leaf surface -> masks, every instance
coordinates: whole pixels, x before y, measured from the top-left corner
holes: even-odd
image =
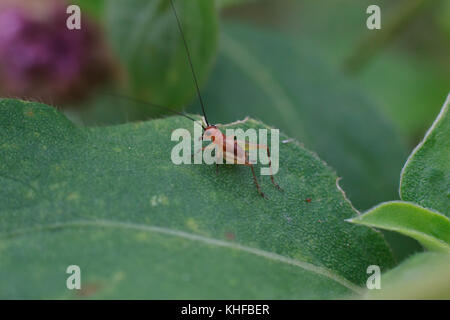
[[[369,228],[349,224],[343,220],[353,217],[356,213],[338,186],[336,173],[314,154],[294,142],[280,143],[280,169],[275,178],[285,190],[281,193],[271,183],[267,176],[258,176],[262,189],[270,198],[266,201],[257,194],[249,167],[222,165],[216,175],[215,166],[201,165],[174,165],[171,161],[171,150],[176,143],[170,140],[172,131],[177,128],[192,129],[193,123],[184,118],[178,117],[106,127],[87,128],[76,126],[54,109],[41,104],[6,99],[0,101],[0,252],[0,297],[5,298],[206,298],[210,299],[233,298],[334,298],[355,293],[367,278],[366,267],[375,263],[385,270],[394,264],[391,253],[381,234]],[[82,273],[82,291],[68,291],[65,286],[67,265],[79,265]],[[250,120],[239,124],[240,128],[267,128],[261,122]]]

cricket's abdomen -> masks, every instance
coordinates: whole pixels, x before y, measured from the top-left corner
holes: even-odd
[[[223,143],[222,146],[225,163],[247,165],[249,162],[246,154],[244,150],[238,144],[236,140],[228,138],[225,138]]]

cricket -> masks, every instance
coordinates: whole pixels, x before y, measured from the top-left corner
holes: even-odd
[[[253,176],[254,182],[258,192],[263,198],[267,198],[265,194],[262,191],[255,173],[254,166],[249,159],[248,151],[252,149],[266,149],[269,160],[269,167],[271,172],[270,177],[272,184],[281,191],[282,189],[275,181],[273,176],[270,157],[270,151],[267,145],[259,144],[254,144],[244,141],[237,140],[235,136],[227,136],[219,130],[219,125],[213,125],[208,122],[203,101],[192,61],[189,49],[183,30],[181,21],[179,17],[173,0],[170,0],[171,5],[186,52],[187,58],[192,74],[198,98],[201,106],[203,117],[203,124],[202,126],[204,131],[202,139],[212,141],[209,145],[201,148],[198,152],[214,148],[216,149],[216,168],[218,168],[219,159],[227,161],[225,163],[239,164],[250,167]]]
[[[186,38],[183,31],[182,23],[173,0],[169,0],[185,50],[187,59],[195,87],[197,96],[202,110],[202,123],[203,135],[199,138],[203,141],[210,141],[212,142],[208,145],[194,152],[209,151],[215,148],[216,168],[216,174],[218,170],[219,163],[242,165],[246,166],[250,168],[257,191],[264,199],[269,199],[262,191],[255,172],[254,165],[249,158],[249,150],[265,149],[267,153],[271,183],[279,190],[284,191],[275,180],[273,175],[270,151],[269,147],[264,144],[257,144],[239,140],[234,135],[228,136],[221,132],[220,128],[226,127],[233,124],[214,125],[209,122],[205,111],[205,105],[203,100]],[[196,122],[198,121],[182,112],[163,106],[133,98],[119,95],[106,93],[108,95],[133,101],[140,104],[144,104],[182,116],[192,121]]]

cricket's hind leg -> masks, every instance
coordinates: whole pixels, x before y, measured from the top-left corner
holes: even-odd
[[[268,147],[264,145],[261,145],[261,147],[265,147],[267,151],[267,155],[269,160],[270,178],[273,184],[278,190],[283,191],[283,190],[279,185],[279,184],[275,182],[272,170],[271,161],[270,151]]]
[[[254,181],[255,184],[259,194],[263,197],[263,198],[268,199],[266,195],[262,192],[258,182],[257,179],[254,169],[253,165],[250,163],[245,164],[250,167],[253,175]]]
[[[284,191],[279,185],[279,184],[275,182],[272,169],[271,162],[271,158],[270,151],[268,147],[268,146],[261,144],[247,144],[249,149],[255,148],[256,149],[265,149],[267,150],[267,154],[269,161],[270,178],[272,183],[278,190],[283,191]]]

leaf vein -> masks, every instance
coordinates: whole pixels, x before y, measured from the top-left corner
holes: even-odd
[[[343,277],[335,273],[331,270],[327,268],[318,266],[307,262],[301,261],[274,253],[251,247],[222,240],[207,237],[178,230],[169,229],[164,227],[156,226],[140,225],[132,223],[104,220],[81,220],[64,223],[57,223],[30,228],[17,230],[1,237],[6,238],[28,233],[29,231],[38,230],[47,230],[74,227],[84,227],[88,226],[95,227],[107,227],[131,229],[162,234],[184,238],[189,240],[201,242],[206,244],[238,250],[242,251],[271,260],[295,266],[328,278],[338,283],[356,293],[361,294],[362,290],[360,287]]]

